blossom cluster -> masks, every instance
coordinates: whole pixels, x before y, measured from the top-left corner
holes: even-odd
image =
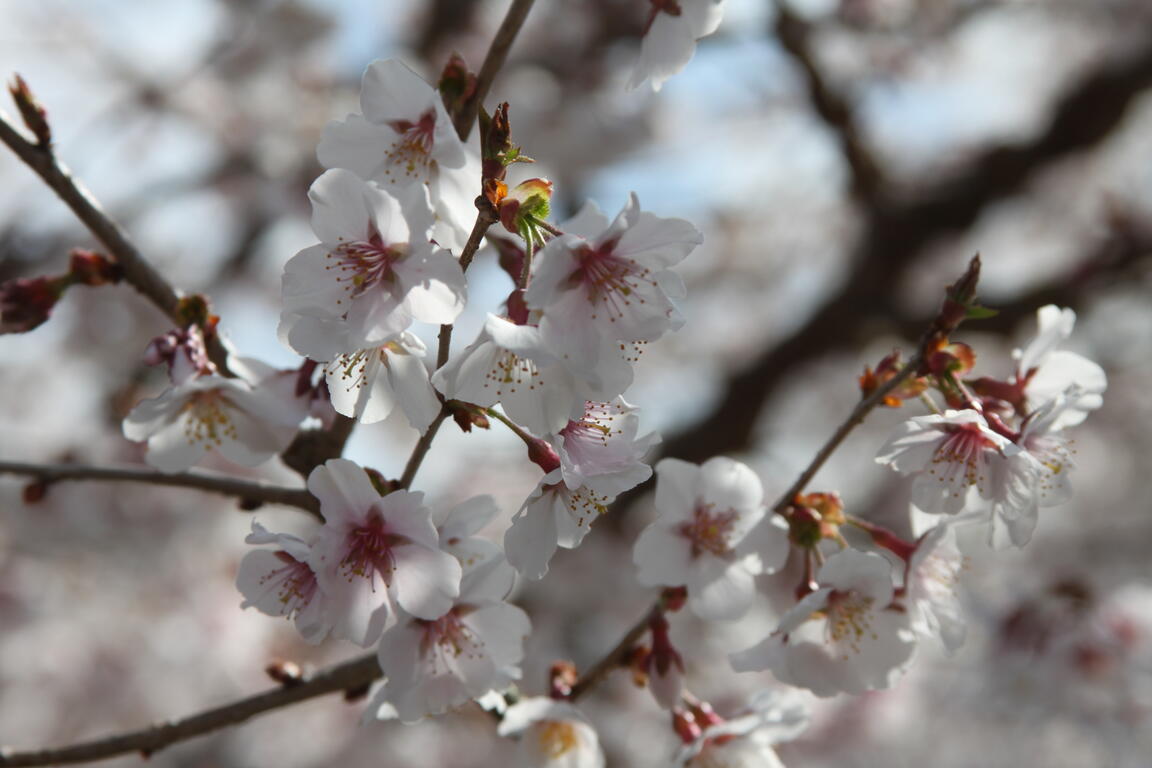
[[[619,496],[649,480],[657,436],[643,432],[637,409],[625,399],[641,349],[682,326],[683,281],[675,269],[704,239],[692,223],[643,211],[635,194],[613,218],[589,202],[567,222],[547,223],[552,183],[536,178],[508,192],[503,168],[520,158],[507,139],[506,109],[489,121],[479,157],[459,138],[442,94],[398,61],[370,64],[361,84],[360,112],[328,125],[317,152],[324,171],[309,189],[315,242],[285,264],[279,338],[306,361],[295,372],[232,356],[213,360],[206,343],[216,325],[207,315],[152,342],[145,360],[168,367],[169,389],[135,407],[123,423],[126,437],[148,443],[147,461],[166,473],[186,470],[212,449],[231,461],[253,466],[283,453],[309,419],[331,424],[335,413],[369,424],[399,412],[422,436],[450,415],[467,429],[499,421],[515,434],[543,475],[504,531],[502,546],[477,534],[501,517],[493,499],[479,495],[453,508],[429,508],[422,492],[340,457],[314,467],[306,481],[323,521],[303,539],[254,523],[236,581],[245,606],[291,621],[309,644],[336,637],[375,650],[385,679],[372,700],[377,715],[410,722],[476,701],[501,714],[500,734],[518,736],[521,766],[603,766],[595,730],[573,704],[573,681],[555,672],[550,697],[520,697],[515,690],[531,625],[526,612],[507,601],[519,579],[543,579],[558,548],[576,548]],[[1068,500],[1074,451],[1066,432],[1101,405],[1107,379],[1099,365],[1058,347],[1073,333],[1073,311],[1050,306],[1040,309],[1038,336],[1018,352],[1005,378],[974,377],[974,351],[947,338],[960,320],[945,322],[907,365],[894,353],[860,379],[866,396],[884,386],[888,406],[917,398],[932,412],[905,420],[875,459],[910,477],[916,536],[912,541],[850,514],[837,492],[799,492],[772,505],[753,469],[725,456],[694,464],[668,457],[655,465],[655,519],[641,532],[632,552],[638,582],[663,591],[627,661],[667,713],[683,749],[672,759],[679,765],[779,766],[772,744],[796,735],[807,721],[807,705],[789,687],[823,697],[889,688],[911,664],[920,638],[932,637],[953,652],[966,636],[959,592],[965,561],[957,537],[979,525],[992,545],[1027,545],[1044,509]],[[667,617],[684,605],[703,621],[738,622],[759,602],[767,574],[787,573],[790,560],[802,572],[793,603],[766,637],[729,657],[736,672],[770,671],[779,685],[725,719],[691,694]],[[452,351],[447,333],[432,366],[416,323],[449,328],[469,301],[466,269],[480,244],[466,215],[480,207],[479,225],[499,222],[523,242],[497,245],[512,254],[514,290],[468,345]],[[633,86],[649,78],[655,87],[684,65],[698,38],[716,29],[722,4],[716,0],[654,1]],[[950,295],[941,316],[972,308],[971,296]],[[488,143],[504,130],[500,151]]]

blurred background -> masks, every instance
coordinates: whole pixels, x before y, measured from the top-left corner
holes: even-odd
[[[512,180],[541,175],[555,181],[557,222],[591,198],[612,215],[635,189],[645,210],[692,220],[706,241],[684,264],[687,326],[647,349],[628,397],[664,440],[659,453],[695,461],[728,454],[756,468],[771,499],[786,487],[857,399],[856,376],[897,345],[909,350],[949,284],[976,251],[983,255],[982,302],[1001,314],[961,329],[978,354],[977,374],[1006,376],[1043,303],[1075,307],[1080,319],[1069,347],[1103,364],[1111,380],[1104,407],[1076,431],[1075,499],[1043,513],[1028,549],[973,557],[961,592],[971,621],[967,646],[952,658],[923,642],[912,670],[894,690],[817,702],[814,726],[779,752],[788,766],[1144,766],[1152,764],[1152,517],[1145,488],[1152,454],[1152,302],[1152,5],[1145,0],[802,0],[727,0],[723,25],[661,92],[625,91],[649,4],[640,0],[557,0],[536,4],[487,103],[509,102],[514,139],[538,165],[514,167]],[[398,57],[433,81],[452,50],[478,68],[507,0],[2,0],[0,75],[22,74],[48,109],[59,155],[179,289],[209,294],[224,331],[243,353],[289,368],[300,362],[275,340],[282,266],[312,241],[306,189],[320,171],[314,151],[325,122],[358,110],[359,77],[372,58]],[[0,476],[0,744],[20,749],[63,744],[191,714],[271,686],[262,669],[274,658],[314,668],[358,654],[350,644],[303,645],[290,624],[241,610],[233,581],[252,514],[272,529],[306,531],[312,522],[298,511],[266,507],[251,513],[196,491],[103,484],[59,484],[36,506],[21,501],[22,481]],[[135,403],[164,389],[163,375],[140,360],[148,340],[169,329],[165,318],[128,287],[73,288],[44,327],[0,339],[0,461],[140,463],[143,451],[122,437],[119,422]],[[158,753],[152,766],[501,766],[509,750],[476,707],[413,726],[359,722],[364,708],[329,696]],[[641,492],[621,501],[576,552],[559,551],[548,577],[517,592],[535,627],[524,665],[523,691],[544,694],[549,663],[561,657],[586,666],[610,648],[653,599],[632,580],[631,544],[653,513]],[[0,151],[0,280],[65,271],[69,248],[97,246],[61,203],[12,155]],[[438,505],[490,492],[505,512],[488,533],[498,538],[540,474],[503,431],[465,435],[448,423],[415,482]],[[705,625],[684,612],[671,620],[693,691],[728,715],[772,676],[732,674],[724,655],[760,640],[786,606],[793,581],[765,579],[765,603],[741,623]],[[899,420],[922,410],[875,413],[818,475],[811,489],[839,491],[851,512],[907,530],[908,482],[872,462],[876,449]],[[651,697],[620,672],[582,702],[614,766],[665,766],[677,741]],[[416,437],[401,418],[356,430],[346,456],[397,477]],[[511,288],[488,248],[469,271],[471,302],[454,339],[460,349]],[[203,466],[295,484],[301,480],[279,463],[251,470],[216,460]],[[136,755],[106,764],[139,765]]]

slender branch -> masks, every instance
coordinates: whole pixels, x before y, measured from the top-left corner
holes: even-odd
[[[658,600],[628,631],[606,656],[602,658],[573,685],[569,698],[574,701],[581,697],[605,678],[622,663],[627,655],[646,631],[652,618],[662,610],[662,601]]]
[[[59,748],[19,752],[0,749],[0,767],[39,766],[89,762],[135,752],[147,757],[170,745],[239,723],[260,714],[323,695],[359,688],[380,677],[377,654],[373,652],[321,671],[301,682],[271,690],[179,720],[171,721],[136,731]]]
[[[874,335],[877,321],[899,319],[900,314],[892,299],[892,285],[898,285],[927,244],[971,226],[988,206],[1017,193],[1044,167],[1101,144],[1122,122],[1131,104],[1152,85],[1152,39],[1146,39],[1138,49],[1116,57],[1073,84],[1056,103],[1046,127],[1030,140],[990,147],[960,172],[940,179],[870,212],[860,241],[855,247],[852,268],[841,284],[790,336],[759,354],[747,367],[730,376],[714,407],[691,426],[667,437],[660,454],[698,462],[717,455],[746,450],[752,443],[758,418],[786,378],[817,357],[851,350],[860,343],[863,334]]]
[[[475,91],[453,116],[453,124],[461,140],[466,140],[475,121],[480,106],[487,95],[496,76],[503,66],[509,51],[534,3],[534,0],[513,0],[504,19],[494,37],[477,76]]]
[[[443,406],[440,412],[417,443],[407,462],[399,483],[399,487],[404,489],[409,488],[427,453],[441,425],[448,415],[448,408]]]
[[[44,147],[30,141],[0,113],[0,140],[5,144],[52,189],[117,261],[122,270],[123,279],[147,298],[177,325],[184,324],[179,309],[180,296],[161,274],[155,270],[121,227],[105,213],[97,201],[54,155],[50,147]],[[223,374],[227,372],[227,353],[214,334],[207,342],[209,356]]]
[[[918,369],[923,361],[922,351],[918,350],[901,371],[857,404],[847,418],[838,427],[816,454],[810,463],[771,508],[772,512],[779,514],[784,512],[793,502],[796,495],[800,493],[853,429],[860,425],[866,417],[885,397]]]
[[[850,170],[852,195],[864,206],[875,205],[882,192],[884,181],[880,167],[861,135],[852,110],[846,99],[829,84],[817,61],[810,42],[811,26],[794,12],[788,0],[778,0],[775,27],[776,34],[782,46],[804,72],[809,98],[819,117],[837,137]]]
[[[486,200],[484,205],[480,207],[472,230],[462,250],[459,260],[462,271],[466,272],[480,246],[486,232],[497,220],[495,213]],[[438,339],[439,340],[436,367],[438,369],[446,363],[449,356],[453,324],[446,324],[441,326]]]
[[[136,482],[164,486],[191,488],[242,499],[297,507],[319,517],[319,502],[306,489],[283,487],[262,482],[245,480],[221,474],[202,472],[168,474],[152,470],[123,467],[104,467],[77,465],[47,465],[0,461],[0,473],[32,477],[47,484],[63,481],[91,481]]]

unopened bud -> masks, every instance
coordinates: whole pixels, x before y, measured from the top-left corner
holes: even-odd
[[[32,330],[47,321],[57,302],[71,283],[70,278],[66,275],[57,277],[42,277],[27,279],[19,278],[0,284],[0,335],[11,333],[23,333]]]
[[[579,678],[574,663],[567,661],[557,661],[552,664],[549,674],[549,688],[551,699],[565,699],[571,695],[572,687],[577,683]]]
[[[661,594],[661,605],[664,610],[670,612],[676,612],[683,608],[686,603],[688,595],[688,591],[686,586],[679,586],[677,587],[668,587],[663,590]]]
[[[122,269],[118,263],[98,253],[83,249],[73,249],[70,254],[69,274],[75,284],[94,286],[119,283],[122,277]]]
[[[283,660],[276,660],[269,664],[265,669],[266,674],[274,681],[285,687],[289,687],[300,684],[303,680],[303,672],[300,666],[295,662]]]
[[[51,148],[51,129],[47,119],[47,113],[45,109],[32,93],[23,78],[17,74],[8,89],[25,124],[35,137],[39,146],[45,149]]]
[[[561,463],[559,456],[550,443],[542,438],[531,437],[525,440],[528,448],[528,456],[531,461],[536,464],[547,474],[560,467]]]
[[[24,486],[22,493],[24,503],[30,505],[38,503],[44,499],[48,491],[49,485],[46,481],[38,480]]]
[[[500,221],[507,231],[521,235],[526,241],[531,237],[537,240],[541,240],[536,231],[537,227],[536,222],[546,219],[550,211],[550,200],[552,193],[552,182],[539,178],[533,178],[521,183],[506,194],[498,206]]]
[[[490,422],[482,407],[473,404],[457,400],[448,400],[446,405],[452,418],[462,431],[468,433],[475,427],[482,429],[490,429]]]
[[[449,114],[456,114],[469,99],[476,93],[476,75],[469,70],[463,58],[459,53],[453,52],[442,71],[437,87],[445,107]]]

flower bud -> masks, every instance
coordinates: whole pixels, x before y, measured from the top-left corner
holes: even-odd
[[[27,279],[15,279],[0,284],[0,335],[10,333],[23,333],[32,330],[47,321],[56,303],[71,283],[71,279],[66,275],[58,277],[42,277]]]
[[[35,137],[39,146],[46,149],[51,145],[51,130],[47,118],[46,110],[31,92],[23,78],[17,74],[8,89],[25,124]]]
[[[552,182],[538,177],[523,182],[505,194],[498,207],[500,220],[505,229],[528,240],[530,235],[536,237],[536,221],[546,219],[550,211],[550,200],[552,193]]]

